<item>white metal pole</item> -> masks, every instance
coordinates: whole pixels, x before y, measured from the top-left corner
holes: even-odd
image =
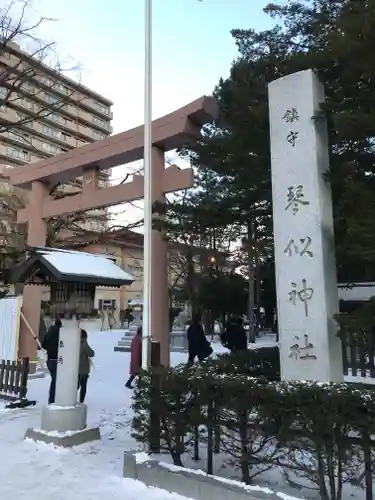
[[[151,256],[152,212],[152,106],[152,0],[145,0],[145,69],[144,108],[144,272],[143,295],[143,319],[142,324],[143,328],[142,343],[142,369],[148,369],[150,362],[151,313],[151,290],[152,268]]]

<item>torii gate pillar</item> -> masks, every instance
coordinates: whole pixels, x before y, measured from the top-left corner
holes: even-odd
[[[29,205],[30,211],[33,215],[29,222],[27,237],[27,245],[34,246],[43,246],[46,244],[47,230],[47,223],[42,217],[42,209],[45,198],[49,195],[48,186],[43,183],[38,181],[34,181],[29,196]],[[36,336],[39,334],[39,329],[41,309],[41,303],[43,288],[39,287],[25,285],[23,293],[23,303],[22,307],[23,313],[27,319]],[[21,321],[18,351],[18,357],[29,357],[31,362],[36,360],[37,348],[36,342],[23,321]],[[30,366],[30,372],[34,373],[37,365],[33,362]]]
[[[160,342],[160,349],[161,363],[165,366],[169,366],[170,356],[169,319],[168,282],[168,265],[167,244],[163,237],[162,232],[153,229],[151,247],[152,247],[151,260],[151,268],[152,272],[151,283],[151,334],[154,339]],[[158,201],[164,202],[165,198],[162,181],[164,176],[165,166],[165,158],[164,151],[156,147],[152,147],[152,188],[153,202]]]

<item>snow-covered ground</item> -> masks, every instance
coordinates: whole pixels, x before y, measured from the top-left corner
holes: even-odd
[[[0,477],[0,500],[7,500],[92,500],[137,500],[140,496],[144,500],[178,500],[183,498],[157,489],[147,488],[142,483],[122,477],[123,454],[125,450],[136,449],[136,444],[131,437],[131,392],[124,387],[128,374],[130,355],[126,353],[115,353],[113,349],[122,335],[122,331],[89,332],[89,341],[96,352],[93,370],[89,380],[87,400],[89,425],[99,425],[103,440],[71,449],[63,449],[30,441],[24,441],[24,434],[28,427],[40,427],[40,415],[42,406],[46,403],[50,378],[29,381],[29,398],[37,401],[37,407],[20,410],[4,410],[0,401],[0,454],[1,458]],[[275,345],[275,335],[266,335],[257,340],[255,348]],[[290,493],[281,488],[282,477],[264,477],[267,486]],[[178,364],[186,361],[187,355],[183,353],[172,353],[172,364]],[[213,343],[215,352],[222,352],[224,348],[219,344]],[[307,498],[300,492],[296,497]]]
[[[112,350],[122,335],[120,331],[89,333],[89,341],[96,352],[95,367],[89,380],[87,400],[89,411],[89,424],[100,425],[102,437],[102,441],[70,449],[62,449],[40,443],[23,440],[27,427],[40,427],[40,414],[42,405],[46,403],[50,377],[29,381],[29,398],[37,400],[38,406],[22,410],[5,410],[0,408],[0,496],[1,500],[90,500],[138,500],[140,496],[144,500],[176,500],[181,497],[156,489],[147,489],[142,483],[122,478],[123,450],[134,448],[135,445],[130,435],[131,429],[131,392],[124,387],[129,367],[129,354],[116,353]],[[175,362],[184,361],[186,356],[175,354]]]

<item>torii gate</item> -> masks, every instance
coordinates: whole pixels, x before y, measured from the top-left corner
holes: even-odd
[[[27,244],[31,246],[42,246],[46,245],[47,227],[46,219],[132,201],[143,198],[143,177],[135,175],[131,182],[105,188],[98,187],[98,171],[143,159],[143,126],[141,126],[26,166],[14,168],[9,174],[9,182],[13,185],[30,191],[28,206],[17,212],[17,223],[28,223]],[[193,172],[191,168],[180,170],[174,166],[165,169],[165,152],[181,147],[187,140],[198,135],[202,126],[216,117],[217,105],[212,97],[204,96],[181,108],[152,122],[152,137],[153,201],[164,201],[166,193],[188,188],[193,186]],[[161,360],[164,365],[169,365],[168,286],[167,246],[159,231],[153,230],[152,235],[152,250],[153,273],[151,288],[151,334],[161,345]],[[34,331],[38,332],[40,319],[41,291],[39,287],[25,286],[23,297],[23,313]],[[56,183],[66,183],[80,176],[83,176],[83,187],[81,193],[54,201],[49,195],[49,187]],[[19,356],[25,356],[36,359],[36,346],[33,338],[26,330],[26,325],[22,323],[19,342]]]

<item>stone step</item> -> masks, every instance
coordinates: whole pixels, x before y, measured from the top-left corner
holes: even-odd
[[[130,352],[130,346],[126,347],[128,346],[115,346],[114,349],[115,352]]]
[[[129,346],[130,348],[131,344],[131,340],[127,339],[123,340],[121,340],[118,342],[118,346]]]

